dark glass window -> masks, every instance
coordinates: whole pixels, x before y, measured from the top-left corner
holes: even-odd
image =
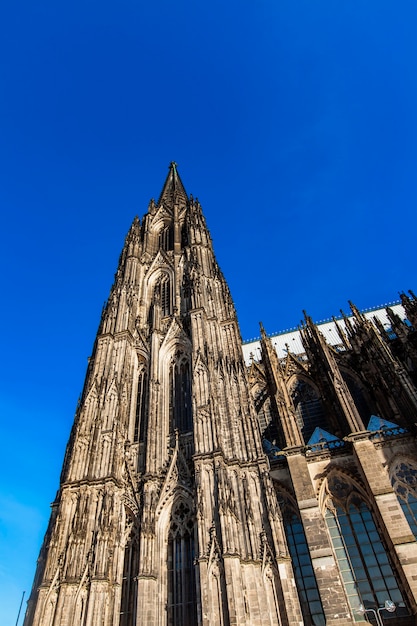
[[[139,563],[138,536],[137,530],[132,516],[127,516],[127,526],[130,527],[130,535],[125,548],[123,572],[120,618],[120,626],[135,626],[137,622],[136,620],[137,606],[137,579]]]
[[[360,415],[365,424],[366,424],[373,411],[369,405],[367,399],[363,390],[359,385],[357,381],[351,376],[345,372],[342,372],[343,379],[344,379],[347,385],[353,400]]]
[[[305,442],[308,441],[316,427],[328,428],[327,422],[321,401],[314,388],[302,380],[298,380],[292,391],[292,398],[294,405],[298,424]]]
[[[160,248],[166,251],[173,249],[173,229],[171,225],[165,227],[160,231],[159,236],[159,244]]]
[[[171,314],[171,304],[170,281],[168,275],[164,275],[161,280],[160,285],[160,289],[161,307],[162,315],[163,317],[167,316]]]
[[[196,597],[195,570],[194,560],[195,556],[194,545],[194,519],[189,506],[180,500],[173,508],[168,540],[168,593],[167,606],[168,626],[195,626],[197,622]]]
[[[311,559],[303,526],[300,518],[297,514],[289,499],[278,493],[278,498],[282,512],[284,525],[288,546],[292,561],[304,622],[306,626],[325,626],[325,618]]]
[[[171,411],[173,428],[177,429],[181,432],[188,432],[192,430],[192,411],[191,392],[190,365],[188,359],[180,355],[171,368]]]
[[[266,389],[262,389],[256,394],[255,401],[255,406],[261,431],[262,438],[264,438],[275,445],[278,440],[278,432],[276,423],[273,417],[273,408],[271,403],[271,399],[268,394]]]
[[[363,621],[363,617],[354,611],[362,604],[366,608],[377,610],[378,608],[383,607],[386,600],[391,600],[397,604],[397,610],[392,614],[382,610],[382,618],[386,620],[408,614],[407,609],[385,546],[382,541],[371,512],[367,505],[350,484],[338,477],[333,479],[330,486],[337,499],[330,501],[326,513],[326,520],[350,607],[357,621]]]
[[[137,389],[136,409],[135,416],[134,436],[133,438],[134,442],[140,441],[143,442],[145,437],[147,422],[147,374],[143,366],[139,373]]]
[[[392,483],[411,530],[417,539],[417,466],[408,462],[400,462],[395,466],[391,479]]]

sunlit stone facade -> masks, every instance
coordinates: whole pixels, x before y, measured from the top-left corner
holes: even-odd
[[[294,344],[278,350],[278,339],[268,337],[263,327],[260,343],[243,346],[229,289],[214,256],[211,239],[199,203],[187,195],[173,163],[158,202],[152,201],[142,221],[134,220],[125,241],[111,293],[102,316],[65,458],[59,489],[42,549],[24,626],[299,626],[342,626],[364,620],[364,616],[406,626],[416,623],[417,577],[417,459],[415,437],[417,406],[417,298],[403,295],[402,306],[390,309],[376,320],[352,307],[352,314],[333,324],[333,340],[327,343],[323,333],[307,316]]]

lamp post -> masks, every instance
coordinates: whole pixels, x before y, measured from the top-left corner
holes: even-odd
[[[383,610],[389,611],[387,612],[392,613],[396,611],[396,606],[394,602],[392,600],[388,599],[389,600],[386,600],[383,607],[377,609],[380,619],[382,626],[383,626],[383,620],[382,616],[380,612]]]
[[[357,608],[355,612],[359,614],[365,615],[367,613],[373,613],[378,626],[383,626],[382,618],[381,617],[378,609],[378,613],[373,609],[369,608],[365,608],[363,604],[360,604],[358,608]]]
[[[358,608],[356,609],[356,613],[364,615],[369,612],[374,614],[376,622],[377,622],[377,626],[384,626],[381,611],[385,610],[391,613],[395,612],[396,608],[395,603],[389,599],[385,601],[384,606],[376,610],[371,608],[365,608],[363,604],[360,604]]]

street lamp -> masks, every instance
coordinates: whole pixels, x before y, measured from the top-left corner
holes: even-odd
[[[375,618],[376,621],[378,626],[383,626],[382,618],[379,614],[379,610],[378,609],[378,613],[373,609],[369,608],[365,608],[363,604],[360,604],[358,608],[356,609],[356,613],[364,615],[369,612],[374,614]]]
[[[382,616],[380,613],[383,609],[391,613],[395,612],[397,607],[396,608],[396,604],[391,600],[389,599],[385,601],[384,606],[385,607],[378,608],[378,612],[382,626],[383,626],[383,621]]]
[[[369,612],[374,614],[376,621],[378,626],[384,626],[382,616],[380,612],[385,610],[391,613],[395,612],[396,608],[396,604],[392,600],[388,599],[385,602],[383,607],[379,608],[375,611],[375,609],[369,608],[365,608],[363,604],[360,604],[358,608],[354,611],[357,613],[363,615]]]

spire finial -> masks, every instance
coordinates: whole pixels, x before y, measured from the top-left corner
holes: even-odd
[[[179,201],[183,204],[188,204],[188,198],[177,169],[178,165],[174,160],[169,165],[169,172],[157,203],[157,207],[163,202],[169,206],[175,201]]]

